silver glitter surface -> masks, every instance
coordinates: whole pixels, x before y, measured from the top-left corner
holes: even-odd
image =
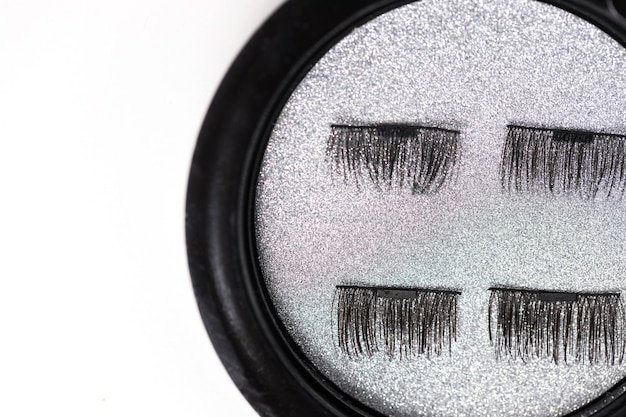
[[[561,416],[604,394],[626,375],[626,366],[555,364],[543,359],[527,362],[496,359],[488,337],[487,312],[490,286],[504,286],[567,291],[626,291],[626,202],[504,193],[500,186],[499,163],[509,124],[568,128],[626,134],[626,50],[596,27],[553,6],[530,0],[426,0],[393,10],[354,30],[325,55],[302,81],[282,111],[270,139],[260,174],[257,198],[257,240],[265,281],[280,316],[292,337],[313,364],[343,390],[365,404],[390,416]],[[459,289],[458,339],[450,353],[434,358],[391,359],[382,353],[356,359],[342,355],[333,336],[332,304],[335,285],[356,284]],[[454,128],[462,132],[462,152],[454,180],[435,195],[413,195],[405,189],[382,191],[333,179],[324,154],[331,124],[405,123]]]

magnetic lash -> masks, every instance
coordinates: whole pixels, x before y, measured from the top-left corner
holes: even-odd
[[[456,341],[457,323],[457,303],[460,292],[439,290],[347,286],[337,286],[334,303],[338,346],[343,353],[352,356],[370,356],[382,349],[390,357],[397,355],[404,357],[419,355],[440,355],[446,350],[450,351],[452,342]]]
[[[332,125],[327,144],[326,155],[334,174],[340,176],[346,182],[352,181],[359,187],[367,180],[379,188],[390,188],[395,185],[410,188],[414,194],[423,194],[437,192],[449,177],[458,158],[460,137],[460,132],[440,128],[406,125],[387,125],[362,126]]]
[[[531,192],[543,192],[553,194],[572,194],[586,199],[603,198],[612,198],[621,199],[626,187],[626,136],[611,134],[559,129],[546,129],[509,125],[507,139],[504,147],[500,169],[502,187],[508,191]]]
[[[497,359],[509,358],[527,361],[534,359],[546,358],[556,363],[605,363],[610,365],[621,364],[624,359],[625,337],[625,324],[623,304],[619,293],[573,293],[492,288],[489,304],[489,337],[494,347]]]

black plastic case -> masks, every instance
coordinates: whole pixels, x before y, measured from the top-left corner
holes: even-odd
[[[253,213],[255,190],[261,159],[274,122],[292,91],[317,60],[352,29],[389,10],[411,2],[387,0],[291,0],[284,4],[258,31],[239,55],[224,79],[210,107],[199,136],[191,168],[186,207],[186,227],[189,267],[200,312],[210,337],[232,379],[260,415],[281,417],[364,416],[382,416],[342,392],[307,362],[278,320],[265,288],[256,256]],[[625,8],[620,0],[551,0],[547,2],[587,19],[626,46],[626,19],[617,12]],[[611,391],[571,416],[626,416],[625,380]]]

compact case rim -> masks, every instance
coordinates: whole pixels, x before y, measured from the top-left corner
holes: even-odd
[[[290,0],[274,13],[250,40],[231,67],[214,97],[200,132],[191,167],[186,206],[186,229],[188,260],[194,291],[203,321],[213,344],[230,376],[246,398],[261,416],[313,416],[383,416],[344,393],[311,365],[290,338],[270,302],[257,259],[254,228],[254,195],[263,154],[274,123],[288,98],[301,80],[322,55],[354,28],[387,11],[412,2],[407,0]],[[619,16],[608,0],[541,0],[571,12],[595,24],[626,47],[626,19]],[[610,391],[569,416],[626,416],[626,377]]]

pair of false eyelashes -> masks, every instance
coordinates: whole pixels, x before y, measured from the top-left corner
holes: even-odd
[[[508,191],[576,195],[586,199],[605,198],[621,199],[626,188],[626,136],[622,135],[571,130],[551,129],[509,125],[500,164],[501,187]],[[423,126],[386,124],[366,126],[333,125],[327,144],[326,155],[336,173],[347,181],[352,180],[360,187],[367,179],[378,188],[398,186],[410,188],[414,194],[429,194],[437,192],[451,176],[460,155],[461,144],[459,131]]]
[[[572,293],[496,288],[491,288],[488,312],[488,334],[497,359],[519,359],[526,362],[536,359],[548,359],[555,363],[621,364],[624,360],[626,340],[626,322],[620,293]],[[336,286],[333,308],[336,321],[336,340],[341,351],[350,356],[370,356],[382,350],[388,357],[439,356],[446,352],[452,354],[452,345],[457,339],[457,303],[461,293],[456,291],[352,286]]]

